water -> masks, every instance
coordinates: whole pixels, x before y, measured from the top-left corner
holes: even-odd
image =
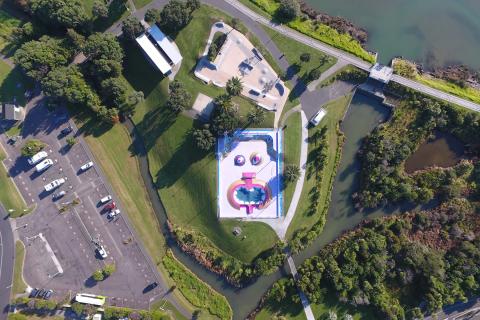
[[[362,139],[381,122],[388,118],[389,110],[373,98],[356,94],[353,99],[342,126],[346,139],[338,172],[335,181],[330,208],[326,225],[320,237],[308,248],[294,258],[298,267],[307,258],[315,254],[325,245],[333,240],[345,231],[354,227],[364,219],[394,213],[398,209],[385,209],[362,213],[356,212],[352,205],[351,195],[358,188],[358,172],[360,167],[356,157],[357,152],[361,145]],[[181,252],[179,248],[174,244],[172,239],[167,239],[170,247],[177,258],[199,277],[227,298],[234,312],[234,320],[245,318],[256,306],[261,297],[272,284],[282,277],[287,276],[286,266],[285,265],[277,272],[271,275],[262,277],[247,287],[240,289],[235,288],[227,284],[223,279],[208,271],[201,266],[189,256]],[[140,169],[146,183],[149,195],[156,213],[165,234],[166,232],[165,224],[166,220],[164,210],[159,200],[149,175],[147,158],[140,152],[139,157]],[[133,140],[139,150],[143,150],[138,140],[138,135],[135,135]]]
[[[436,132],[434,139],[425,142],[405,161],[405,171],[408,173],[412,173],[418,170],[433,166],[446,167],[450,167],[458,163],[461,159],[464,152],[464,146],[460,141],[451,135],[446,133]]]
[[[236,197],[238,199],[240,203],[241,202],[245,204],[258,204],[264,201],[265,201],[265,197],[266,195],[264,189],[263,189],[259,187],[253,187],[252,189],[248,189],[245,187],[241,187],[237,190]]]
[[[364,28],[368,31],[369,39],[367,45],[369,49],[379,52],[379,60],[383,63],[388,63],[391,58],[399,55],[422,63],[426,66],[436,66],[463,63],[475,69],[480,69],[480,1],[476,0],[337,0],[306,0],[312,7],[332,15],[337,15],[347,18],[355,24]]]

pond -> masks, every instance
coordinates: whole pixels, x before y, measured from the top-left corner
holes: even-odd
[[[449,134],[437,131],[434,134],[433,138],[428,140],[419,146],[419,148],[405,161],[405,171],[409,174],[419,170],[434,166],[443,167],[443,168],[450,167],[456,164],[461,160],[464,153],[464,147],[463,143],[451,135]]]

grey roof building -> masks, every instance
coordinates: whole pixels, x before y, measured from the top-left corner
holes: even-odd
[[[2,113],[3,117],[5,120],[18,121],[23,121],[25,117],[25,113],[24,108],[11,103],[3,103],[2,108]]]

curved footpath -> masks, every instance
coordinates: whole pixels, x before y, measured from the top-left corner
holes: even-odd
[[[11,292],[13,277],[13,273],[15,249],[13,234],[9,221],[9,215],[1,203],[0,205],[0,305],[1,309],[0,320],[6,320],[8,315]]]

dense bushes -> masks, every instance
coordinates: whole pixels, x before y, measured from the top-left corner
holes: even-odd
[[[339,299],[357,305],[373,306],[381,319],[402,319],[406,316],[412,319],[412,313],[418,314],[418,307],[423,306],[424,312],[433,312],[445,305],[459,301],[465,301],[467,297],[478,293],[480,277],[479,220],[471,205],[464,199],[455,199],[434,210],[406,214],[402,216],[374,220],[351,232],[322,250],[319,255],[308,259],[299,269],[299,285],[312,302],[321,302],[325,294],[325,289],[336,294]]]
[[[424,141],[437,129],[454,135],[467,145],[470,145],[469,152],[477,155],[475,137],[480,136],[480,121],[477,115],[424,97],[418,97],[414,94],[395,108],[391,121],[376,128],[365,140],[359,155],[362,165],[359,193],[353,195],[358,208],[369,207],[374,207],[391,202],[407,201],[420,203],[424,203],[430,200],[435,196],[442,196],[445,200],[468,190],[468,182],[471,178],[467,168],[474,166],[471,162],[465,161],[454,167],[448,169],[434,168],[420,171],[408,176],[404,170],[404,162],[417,148]],[[467,170],[463,174],[457,175],[457,170]]]

